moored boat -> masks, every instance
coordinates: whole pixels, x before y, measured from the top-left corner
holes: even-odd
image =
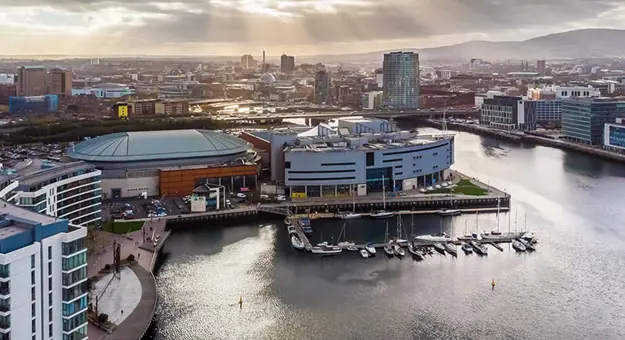
[[[470,244],[466,243],[463,243],[461,247],[461,248],[465,253],[466,254],[471,254],[473,251],[473,249]]]
[[[519,238],[518,241],[522,243],[526,248],[527,251],[535,251],[536,249],[533,243],[521,238]]]
[[[424,255],[422,251],[421,251],[416,247],[415,247],[413,243],[409,243],[408,246],[408,251],[412,254],[414,258],[418,260],[422,260],[424,259]]]
[[[479,254],[480,255],[488,255],[488,248],[487,248],[483,245],[480,243],[475,241],[471,241],[471,245],[475,252]]]
[[[372,243],[367,243],[365,247],[365,248],[372,256],[376,254],[376,250]]]
[[[393,247],[393,251],[396,256],[401,257],[405,256],[405,252],[403,248],[397,244],[396,243]]]
[[[370,257],[369,256],[369,252],[365,249],[362,249],[358,252],[360,252],[361,257],[366,258]]]
[[[440,254],[445,255],[445,250],[444,246],[440,243],[434,243],[433,245],[435,250],[440,253]]]
[[[452,239],[448,237],[447,236],[446,234],[442,233],[443,234],[427,235],[422,235],[414,237],[415,241],[428,244],[439,243],[444,243],[452,241]]]
[[[290,226],[292,225],[292,223],[290,219],[288,218],[290,217],[286,217],[284,220],[285,225]]]
[[[517,240],[512,240],[512,246],[516,251],[521,252],[525,252],[526,250],[526,248],[524,244]]]
[[[298,250],[303,250],[305,246],[301,239],[296,235],[291,235],[291,243],[293,247],[294,248]]]
[[[333,255],[338,254],[342,252],[342,249],[338,247],[334,246],[325,245],[323,246],[313,247],[311,251],[311,252],[315,254],[328,255]]]
[[[445,250],[450,254],[455,257],[456,255],[457,257],[457,248],[454,243],[449,242],[444,244]]]
[[[394,251],[391,245],[387,243],[386,245],[385,243],[383,248],[385,253],[389,256],[394,256]]]
[[[390,217],[394,216],[394,213],[383,210],[379,210],[371,213],[370,216],[371,218],[378,219],[390,218]]]
[[[338,212],[336,215],[337,218],[343,220],[348,220],[357,219],[361,217],[361,214],[350,212]]]
[[[441,216],[454,216],[459,215],[463,212],[461,210],[457,209],[450,209],[445,208],[438,210],[437,214],[438,213]]]
[[[359,249],[354,245],[350,245],[345,248],[349,251],[358,251]]]

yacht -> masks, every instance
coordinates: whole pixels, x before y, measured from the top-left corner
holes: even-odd
[[[359,250],[356,246],[352,244],[352,245],[347,246],[346,250],[347,249],[349,251],[357,251]]]
[[[440,253],[440,254],[445,255],[445,247],[440,243],[434,243],[434,249]]]
[[[367,243],[365,247],[365,248],[370,255],[374,256],[376,254],[376,250],[372,243]]]
[[[452,241],[452,239],[448,237],[445,233],[440,233],[442,234],[428,235],[423,235],[417,236],[416,235],[415,240],[419,242],[431,244],[440,242],[444,243]]]
[[[334,246],[331,246],[325,245],[323,246],[313,247],[311,251],[313,254],[332,255],[338,254],[342,252],[342,249],[338,247]]]
[[[361,218],[361,214],[350,212],[338,212],[336,215],[337,218],[343,220],[349,220]]]
[[[518,241],[522,243],[526,248],[527,251],[535,251],[536,249],[534,245],[530,242],[522,238],[519,238]]]
[[[372,212],[370,216],[373,218],[378,219],[382,219],[391,217],[395,214],[392,212],[388,212],[384,209],[386,209],[386,200],[385,183],[385,179],[383,175],[382,178],[382,187],[383,191],[382,195],[383,201],[383,209],[381,210],[376,211]]]
[[[361,257],[364,258],[369,258],[369,252],[365,249],[361,249],[360,252]]]
[[[372,212],[370,216],[373,218],[377,219],[381,219],[388,218],[392,217],[394,214],[393,212],[389,212],[384,210],[380,210]]]
[[[471,241],[471,245],[475,252],[479,254],[480,255],[488,255],[488,248],[487,248],[483,245],[480,243],[475,241]]]
[[[443,216],[454,216],[459,215],[462,213],[461,210],[457,209],[448,209],[444,208],[437,211],[438,215]]]
[[[387,243],[385,244],[384,245],[384,252],[389,256],[394,256],[394,251],[391,245]]]
[[[305,246],[301,239],[296,235],[292,235],[291,238],[291,243],[293,247],[294,248],[298,250],[303,250]]]
[[[473,249],[470,244],[466,243],[463,243],[461,247],[461,248],[465,253],[466,254],[471,254],[473,251]]]
[[[401,257],[405,256],[405,252],[403,248],[397,244],[396,243],[393,247],[393,251],[396,256]]]
[[[521,252],[525,252],[526,250],[526,248],[524,244],[517,240],[512,240],[512,246],[516,251]]]
[[[415,247],[413,243],[409,243],[408,245],[408,249],[415,259],[419,260],[423,260],[424,258],[424,254],[416,247]]]
[[[455,244],[450,242],[444,244],[445,250],[450,254],[455,257],[457,256],[457,248]]]
[[[297,234],[296,229],[296,228],[291,225],[290,224],[287,228],[289,235],[296,234]]]

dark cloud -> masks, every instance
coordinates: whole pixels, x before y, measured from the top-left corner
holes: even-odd
[[[275,0],[265,6],[273,10],[293,15],[292,19],[242,11],[236,4],[241,4],[240,0],[222,0],[214,4],[207,0],[173,0],[187,5],[187,8],[166,10],[152,4],[161,0],[0,0],[0,6],[46,5],[76,12],[89,12],[108,7],[124,7],[132,11],[168,14],[163,18],[144,19],[145,26],[124,28],[122,32],[131,43],[150,45],[160,43],[241,43],[250,42],[285,45],[292,44],[315,44],[401,39],[416,39],[441,35],[475,33],[496,34],[499,30],[554,28],[565,24],[594,18],[611,9],[624,4],[620,1],[601,0],[368,0],[368,6],[355,6],[343,3],[334,5],[335,11],[319,11],[313,6],[294,6],[281,8]],[[290,1],[311,3],[315,1],[307,0]]]

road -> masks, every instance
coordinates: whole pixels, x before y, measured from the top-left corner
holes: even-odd
[[[340,117],[351,116],[376,117],[383,118],[412,117],[419,116],[423,117],[442,116],[445,110],[437,110],[433,111],[425,110],[423,111],[406,111],[402,113],[395,111],[391,112],[371,111],[350,112],[344,111],[323,112],[313,113],[292,113],[270,114],[266,115],[260,114],[245,114],[232,117],[218,117],[217,120],[230,121],[256,121],[265,120],[288,119],[299,119],[303,118],[322,119],[336,118]],[[464,116],[475,115],[480,111],[471,109],[472,110],[447,110],[446,115],[449,116]]]

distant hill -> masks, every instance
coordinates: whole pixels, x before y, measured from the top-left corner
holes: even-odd
[[[501,60],[508,59],[545,59],[625,56],[625,30],[607,29],[582,29],[543,36],[523,41],[505,41],[501,42],[481,41],[471,41],[453,45],[420,49],[395,49],[395,51],[411,51],[419,53],[421,60],[464,60],[472,58],[495,59]],[[323,56],[324,59],[339,61],[339,59],[362,60],[382,60],[382,54],[389,51],[378,51],[369,53],[338,56]]]

